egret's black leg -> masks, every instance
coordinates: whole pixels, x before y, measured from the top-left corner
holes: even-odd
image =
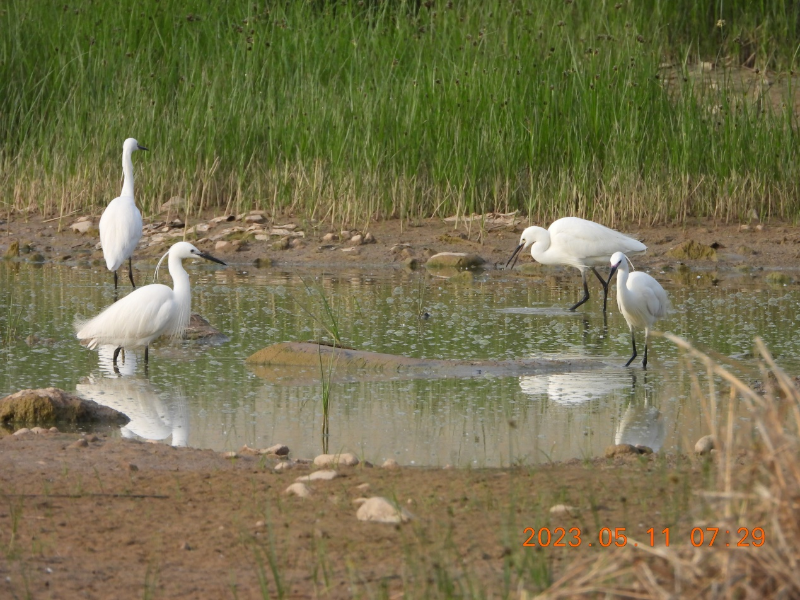
[[[117,271],[114,271],[114,288],[116,292],[118,285],[118,276]]]
[[[136,286],[134,282],[132,268],[132,259],[133,258],[129,257],[129,278],[134,289],[136,288]]]
[[[607,305],[608,287],[610,283],[610,279],[608,280],[603,279],[603,278],[596,269],[597,268],[592,267],[592,270],[602,285],[604,290],[603,308],[603,312],[606,312]]]
[[[123,350],[121,346],[115,349],[113,354],[112,361],[114,367],[116,368],[117,364],[117,360],[121,350]]]
[[[647,364],[647,352],[648,348],[647,343],[647,339],[645,342],[645,347],[643,363],[643,368],[647,369],[646,368]]]
[[[630,365],[636,357],[637,353],[635,341],[635,336],[632,329],[631,331],[631,335],[633,354],[626,364],[625,365],[626,367]]]
[[[582,276],[584,295],[582,299],[568,310],[574,311],[580,306],[589,300],[590,295],[589,294],[587,279],[585,270],[581,271]]]
[[[149,346],[147,345],[145,346],[144,357],[145,365],[147,365],[148,361],[148,356]]]

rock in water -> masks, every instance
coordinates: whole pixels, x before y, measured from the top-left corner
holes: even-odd
[[[60,389],[52,388],[22,390],[0,400],[0,423],[7,426],[24,424],[29,426],[40,425],[51,425],[57,422],[82,423],[100,422],[126,425],[130,419],[122,413],[110,408],[68,393]]]

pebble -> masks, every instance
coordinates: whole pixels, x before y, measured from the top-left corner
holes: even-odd
[[[336,470],[319,470],[305,476],[299,477],[296,481],[300,482],[303,481],[313,481],[318,480],[322,481],[331,480],[339,476]]]
[[[125,463],[125,468],[130,472],[135,472],[139,470],[138,466],[136,464],[132,463]]]
[[[229,451],[221,453],[222,458],[230,459],[239,458],[239,454],[235,451]]]
[[[376,496],[368,499],[357,509],[356,516],[359,521],[365,521],[382,523],[395,524],[407,522],[412,519],[412,515],[405,509],[401,507],[397,507],[385,498]]]
[[[327,233],[322,237],[322,241],[328,243],[338,241],[339,237],[337,234],[333,233]]]
[[[59,432],[58,428],[54,426],[54,427],[49,428],[48,432],[49,431],[51,433],[59,433]]]
[[[369,483],[363,483],[359,485],[354,488],[361,491],[365,491],[367,490],[371,487]]]
[[[398,463],[395,459],[391,458],[387,459],[386,459],[382,465],[382,468],[387,469],[395,469],[399,468],[399,464]]]
[[[281,456],[286,456],[290,453],[290,449],[286,445],[280,444],[276,444],[269,447],[262,451],[262,453],[267,454],[273,454]]]
[[[695,445],[695,453],[702,455],[707,454],[716,448],[716,441],[713,435],[706,435],[698,440]]]
[[[21,436],[32,432],[29,428],[24,428],[24,427],[15,431],[13,435],[17,436]]]
[[[275,465],[273,470],[276,472],[280,472],[292,469],[298,465],[293,461],[288,460],[286,461],[282,461]]]
[[[70,227],[73,231],[82,234],[87,233],[91,229],[92,225],[92,220],[83,220],[85,221],[80,221],[73,223]]]
[[[233,215],[227,215],[223,216],[217,217],[211,219],[211,223],[231,222],[235,220],[237,218]]]
[[[566,515],[570,516],[576,514],[578,510],[577,508],[569,505],[562,504],[558,504],[551,507],[549,512],[554,515]]]
[[[635,446],[628,444],[619,444],[615,445],[606,446],[605,453],[605,458],[612,458],[616,456],[631,455],[648,454],[652,454],[652,449],[645,446]]]
[[[313,464],[316,466],[331,466],[335,465],[346,466],[354,466],[359,464],[359,460],[353,453],[344,453],[340,454],[323,454],[315,457]]]
[[[363,236],[360,234],[356,234],[358,235],[355,235],[350,238],[349,243],[353,245],[353,246],[357,246],[362,244],[364,240]]]
[[[225,240],[221,240],[216,242],[215,246],[215,250],[217,251],[221,251],[230,249],[232,246],[230,242]]]
[[[304,483],[297,482],[290,485],[286,488],[284,493],[297,496],[301,498],[306,498],[310,496],[311,492]]]
[[[266,222],[266,218],[260,214],[251,214],[245,217],[245,222],[250,223],[256,223],[258,224]]]
[[[84,439],[82,438],[70,444],[69,444],[68,448],[81,448],[88,447],[88,442]]]
[[[365,244],[371,244],[376,242],[376,240],[373,234],[369,232],[365,234],[363,242]]]

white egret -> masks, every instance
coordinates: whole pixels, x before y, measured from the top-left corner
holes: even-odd
[[[589,299],[587,276],[587,270],[591,269],[603,286],[604,292],[603,312],[606,309],[609,279],[605,281],[595,268],[606,265],[610,255],[618,251],[631,255],[643,254],[647,248],[643,243],[619,232],[594,222],[575,217],[566,217],[554,221],[548,229],[535,226],[529,227],[523,231],[519,244],[506,265],[513,267],[521,251],[530,247],[533,259],[544,265],[563,265],[575,267],[581,272],[584,292],[583,298],[568,310],[574,311]]]
[[[135,204],[134,195],[134,179],[131,155],[135,150],[148,150],[132,138],[127,138],[123,144],[122,164],[123,168],[123,186],[119,197],[112,200],[104,211],[99,222],[99,231],[102,250],[108,269],[114,273],[114,283],[116,292],[118,280],[117,272],[127,258],[129,266],[129,277],[132,285],[135,289],[132,270],[132,255],[142,235],[142,216]]]
[[[629,260],[623,252],[616,252],[610,257],[611,269],[609,281],[617,271],[617,300],[619,308],[631,331],[633,353],[625,366],[629,366],[636,357],[637,353],[635,341],[634,328],[645,328],[645,349],[643,363],[644,368],[647,364],[647,345],[650,329],[656,320],[666,315],[669,308],[669,302],[666,292],[654,278],[643,272],[629,272]]]
[[[112,362],[116,366],[118,355],[123,348],[145,347],[145,366],[148,359],[148,344],[162,335],[178,337],[189,323],[191,311],[191,294],[189,277],[182,265],[182,259],[196,257],[224,264],[221,260],[202,252],[188,242],[178,242],[160,259],[156,271],[164,259],[169,256],[168,266],[173,282],[173,288],[160,284],[151,284],[139,288],[107,308],[97,316],[86,322],[77,324],[77,338],[86,342],[89,349],[108,344],[115,346]]]

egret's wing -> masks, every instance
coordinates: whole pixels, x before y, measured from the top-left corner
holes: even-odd
[[[567,217],[555,221],[549,228],[552,246],[561,248],[571,256],[582,257],[586,266],[603,266],[609,262],[611,255],[618,251],[632,255],[640,254],[646,251],[646,246],[641,242],[624,234],[594,222],[574,217]]]

